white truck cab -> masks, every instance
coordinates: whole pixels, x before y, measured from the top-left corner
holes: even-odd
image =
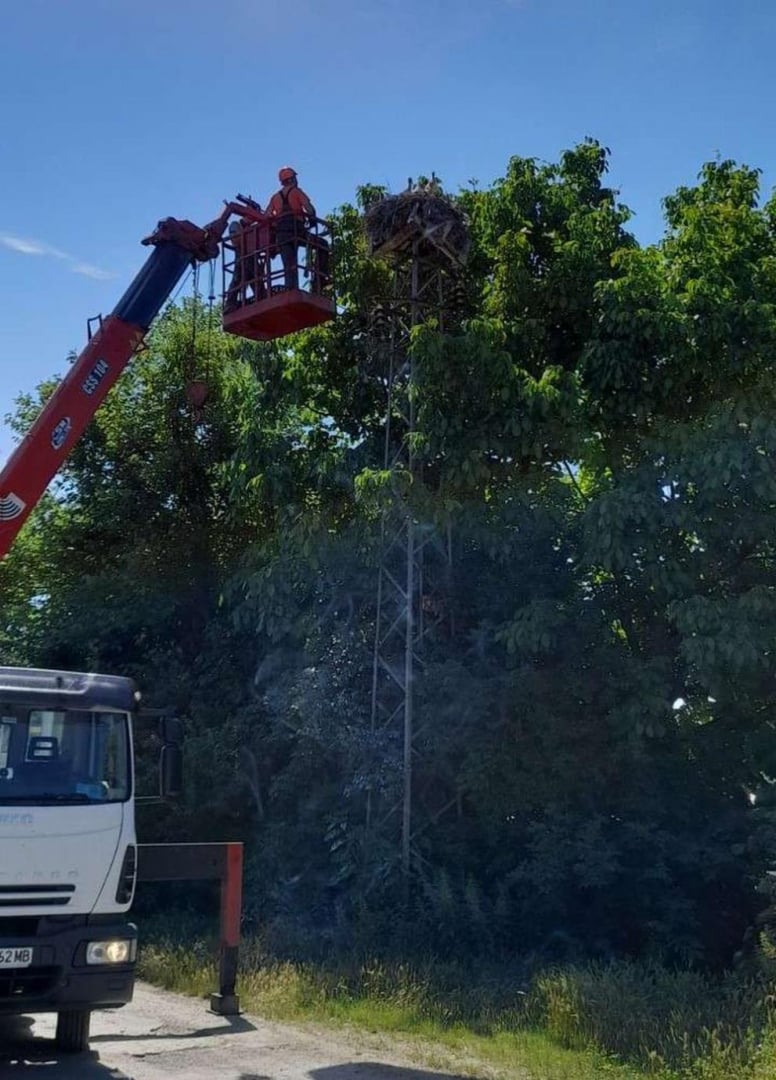
[[[122,677],[68,672],[0,667],[0,1014],[58,1012],[56,1041],[61,1050],[76,1051],[88,1048],[90,1011],[121,1006],[132,999],[138,930],[127,918],[134,894],[137,858],[135,824],[132,716],[139,698],[133,681]]]

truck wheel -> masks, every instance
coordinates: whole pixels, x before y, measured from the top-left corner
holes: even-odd
[[[88,1050],[89,1046],[90,1022],[91,1014],[89,1010],[73,1010],[58,1013],[55,1040],[55,1044],[58,1049],[67,1053],[76,1053]]]

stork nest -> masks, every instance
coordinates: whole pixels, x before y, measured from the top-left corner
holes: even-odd
[[[366,211],[364,217],[370,254],[397,259],[407,256],[418,241],[427,250],[432,249],[454,264],[464,264],[469,251],[470,237],[464,214],[433,184],[427,188],[414,188],[397,195],[388,196],[371,205]]]

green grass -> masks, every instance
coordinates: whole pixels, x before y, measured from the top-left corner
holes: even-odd
[[[352,962],[324,965],[272,960],[255,941],[244,946],[239,991],[243,1009],[269,1019],[318,1023],[386,1038],[409,1059],[428,1068],[480,1077],[508,1077],[525,1080],[776,1080],[776,1034],[767,987],[759,983],[713,981],[695,972],[671,972],[656,966],[624,963],[547,971],[535,976],[526,993],[509,972],[488,971],[475,980],[465,966],[454,963],[397,964]],[[194,995],[207,995],[217,985],[212,943],[201,939],[183,946],[157,933],[141,954],[141,975],[157,985]]]

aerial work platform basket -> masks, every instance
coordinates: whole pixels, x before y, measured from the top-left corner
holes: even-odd
[[[223,241],[223,330],[238,336],[259,341],[267,341],[330,321],[336,313],[330,264],[331,232],[327,223],[319,219],[303,223],[299,218],[290,228],[267,220],[253,220],[245,217],[230,226],[229,237]]]

